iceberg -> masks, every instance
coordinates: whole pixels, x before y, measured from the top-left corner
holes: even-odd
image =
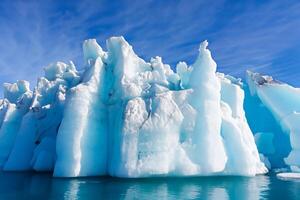
[[[258,137],[257,137],[261,147],[260,150],[265,157],[270,158],[270,163],[276,164],[272,158],[274,154],[280,157],[282,161],[281,167],[288,166],[293,171],[300,171],[300,124],[299,125],[300,118],[300,89],[278,81],[269,76],[259,74],[248,71],[247,74],[247,79],[251,95],[259,100],[260,104],[268,111],[272,118],[272,124],[275,124],[276,128],[272,130],[273,129],[266,130],[262,130]],[[268,119],[260,121],[265,124],[269,123]]]
[[[44,77],[39,78],[36,87],[30,92],[29,83],[22,81],[12,84],[5,84],[4,99],[0,101],[0,166],[2,170],[11,171],[33,170],[38,171],[51,171],[55,177],[72,177],[108,175],[119,177],[188,176],[231,175],[252,176],[268,172],[264,160],[277,149],[270,140],[274,133],[264,136],[260,135],[254,136],[247,120],[249,116],[244,109],[244,103],[248,98],[244,83],[239,79],[217,72],[217,65],[209,51],[207,40],[201,43],[196,61],[190,66],[184,62],[177,63],[175,71],[159,57],[153,57],[149,63],[137,56],[133,49],[123,37],[112,37],[107,40],[105,52],[93,38],[83,42],[84,70],[78,71],[72,62],[68,63],[57,62],[44,68]],[[286,122],[279,123],[289,130],[294,126],[288,117]],[[268,149],[261,151],[266,140]],[[249,82],[252,91],[255,86]],[[295,161],[291,156],[290,162]]]

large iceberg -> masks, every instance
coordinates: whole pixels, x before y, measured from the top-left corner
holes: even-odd
[[[4,99],[0,101],[0,167],[4,170],[22,170],[53,171],[55,177],[95,176],[106,175],[121,177],[182,176],[232,175],[251,176],[267,172],[262,153],[258,152],[255,139],[248,124],[244,110],[244,84],[239,79],[216,72],[216,64],[207,48],[209,42],[205,41],[200,44],[198,59],[190,67],[184,62],[178,62],[175,72],[158,57],[152,58],[149,63],[138,57],[123,37],[113,37],[107,40],[107,51],[103,50],[93,38],[83,42],[84,66],[82,71],[77,71],[72,61],[68,64],[58,62],[45,67],[45,76],[40,78],[32,93],[28,82],[20,81],[14,84],[5,84]],[[296,144],[287,161],[297,167],[296,158],[298,146]],[[288,130],[295,130],[292,118],[286,118],[286,122],[280,123]],[[256,89],[251,83],[251,91]]]

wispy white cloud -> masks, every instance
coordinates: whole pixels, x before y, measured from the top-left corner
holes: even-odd
[[[247,8],[241,13],[232,18],[228,24],[214,36],[214,43],[213,50],[215,50],[217,58],[222,65],[221,69],[234,74],[240,75],[240,72],[232,69],[233,67],[238,68],[245,69],[250,67],[254,70],[259,70],[266,73],[270,73],[275,75],[281,77],[279,73],[273,73],[278,68],[284,69],[284,66],[278,66],[276,63],[277,58],[287,51],[293,50],[300,47],[300,41],[298,35],[300,35],[300,12],[299,14],[300,3],[295,1],[290,3],[279,1],[273,1],[273,2],[256,6],[258,5],[242,5]],[[300,76],[300,71],[298,67],[299,60],[289,64],[294,65],[294,70],[288,73],[298,73]],[[285,56],[286,62],[291,58],[289,56]],[[300,86],[300,80],[298,84]]]
[[[238,3],[224,0],[210,1],[187,1],[183,0],[165,1],[153,1],[149,0],[141,1],[128,0],[120,1],[105,0],[97,1],[56,1],[46,1],[3,1],[0,5],[0,62],[0,84],[6,81],[12,82],[18,79],[27,79],[34,83],[37,77],[42,75],[42,67],[52,62],[74,60],[79,67],[82,63],[81,54],[81,45],[83,40],[92,37],[97,39],[101,45],[105,47],[105,40],[112,35],[124,35],[133,46],[136,52],[144,58],[148,59],[152,56],[160,55],[168,63],[173,65],[180,60],[185,60],[191,63],[196,56],[199,42],[207,38],[211,43],[210,47],[221,71],[235,75],[242,76],[246,68],[251,68],[258,71],[270,73],[285,81],[292,77],[300,77],[300,70],[297,66],[300,59],[291,59],[288,52],[300,49],[300,41],[298,35],[300,35],[300,3],[296,1],[285,2],[279,1],[273,1],[261,3],[254,3],[245,1]],[[288,68],[291,72],[287,72],[287,68],[282,66],[285,65],[294,66]]]

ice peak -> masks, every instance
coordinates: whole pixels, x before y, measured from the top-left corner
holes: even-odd
[[[208,43],[205,39],[200,45],[199,52],[199,54],[195,62],[192,66],[193,71],[192,69],[191,77],[189,81],[191,87],[198,87],[199,83],[202,82],[204,83],[208,77],[215,77],[215,74],[217,66],[216,62],[213,59],[211,55],[211,53],[209,49],[207,49]]]
[[[127,42],[123,36],[113,36],[115,37],[110,37],[107,41],[107,48],[109,49],[110,46],[114,46],[115,48],[118,47],[130,50],[132,50],[132,46]]]
[[[200,43],[199,47],[199,51],[202,51],[207,49],[208,45],[209,44],[207,40],[204,40],[204,41]]]
[[[211,53],[209,49],[207,48],[208,46],[208,41],[206,40],[200,44],[199,50],[199,54],[194,64],[193,65],[194,71],[196,67],[197,68],[208,68],[206,69],[201,69],[203,70],[209,72],[207,71],[211,71],[215,72],[217,66],[211,55]]]
[[[104,53],[101,47],[97,42],[96,39],[88,39],[84,41],[83,45],[83,49],[84,59],[86,63],[89,59],[96,60],[97,57],[102,56],[103,56]]]
[[[267,83],[281,83],[278,81],[273,79],[273,77],[265,75],[259,74],[261,73],[256,73],[249,70],[248,71],[247,69],[246,74],[248,81],[251,80],[256,84],[259,85],[263,85]]]

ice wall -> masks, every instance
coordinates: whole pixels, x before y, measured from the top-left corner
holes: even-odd
[[[225,171],[229,174],[233,174],[237,175],[244,174],[259,174],[264,173],[267,171],[264,165],[261,163],[252,132],[248,125],[243,107],[244,105],[244,92],[242,88],[243,84],[240,79],[236,79],[230,76],[222,74],[218,74],[219,78],[221,81],[221,94],[222,122],[222,126],[221,133],[224,140],[227,155],[229,160],[227,162]]]
[[[300,155],[300,127],[299,123],[300,119],[300,88],[295,88],[284,83],[279,82],[275,80],[269,76],[263,76],[257,73],[247,72],[247,78],[251,94],[258,97],[262,103],[270,112],[274,118],[281,129],[282,133],[277,139],[280,140],[280,143],[276,145],[274,143],[273,147],[269,144],[261,150],[266,150],[268,155],[269,148],[274,149],[278,151],[283,151],[288,152],[288,156],[284,159],[285,163],[294,171],[299,171],[300,161],[299,159]],[[270,143],[275,142],[275,138],[269,136],[266,140],[262,133],[261,134],[258,141],[265,140],[265,143]],[[286,142],[286,136],[290,140]],[[268,150],[266,148],[269,146]]]
[[[134,52],[129,44],[122,38],[112,38],[107,42],[108,50],[108,60],[107,64],[112,70],[113,83],[110,92],[109,105],[109,174],[116,176],[128,177],[151,176],[166,175],[171,173],[181,175],[195,173],[195,167],[186,155],[179,143],[180,129],[183,118],[178,101],[182,101],[186,98],[188,91],[171,91],[170,88],[179,86],[178,78],[168,65],[163,64],[161,58],[157,57],[151,60],[151,63],[147,63],[138,57]],[[186,161],[184,167],[182,161]],[[181,160],[176,163],[176,159]],[[177,158],[174,156],[178,154]]]
[[[69,177],[108,175],[122,177],[181,176],[225,175],[239,175],[250,176],[267,171],[259,156],[252,133],[246,120],[243,108],[244,92],[240,81],[232,77],[216,73],[216,64],[207,48],[207,40],[200,44],[198,59],[190,67],[184,62],[179,62],[176,67],[177,71],[173,71],[169,65],[163,63],[162,58],[156,57],[147,62],[137,56],[131,47],[123,37],[113,37],[107,40],[107,53],[100,47],[94,39],[83,42],[84,68],[79,73],[72,62],[68,64],[57,62],[46,67],[44,76],[39,79],[32,93],[27,82],[20,81],[15,84],[5,84],[5,99],[0,102],[0,165],[3,170],[19,170],[54,171],[54,176]]]
[[[263,160],[267,162],[269,168],[282,168],[286,166],[284,159],[289,153],[291,149],[290,145],[289,136],[283,132],[279,124],[272,114],[272,112],[266,107],[263,104],[258,96],[254,94],[252,96],[248,84],[244,84],[243,86],[245,93],[245,107],[244,105],[247,120],[252,131],[255,136],[256,143],[261,156]]]
[[[58,62],[45,67],[45,77],[41,77],[38,81],[37,85],[34,89],[30,103],[27,108],[26,112],[23,111],[18,131],[10,131],[10,135],[16,134],[11,149],[10,147],[9,155],[3,167],[4,170],[28,170],[33,169],[39,171],[52,171],[56,160],[56,153],[55,151],[57,131],[61,121],[64,108],[65,94],[68,89],[79,82],[79,77],[73,63],[67,64]],[[17,108],[17,112],[20,113],[23,109]],[[9,140],[0,140],[4,142]]]
[[[101,57],[104,54],[101,48],[96,42],[95,40],[86,40],[83,45],[84,55],[87,66],[81,83],[69,91],[65,109],[64,112],[65,113],[58,131],[57,146],[56,145],[57,157],[54,173],[55,176],[73,177],[80,176],[88,176],[105,175],[106,173],[107,157],[107,134],[108,130],[107,123],[107,111],[106,106],[103,101],[105,97],[104,91],[105,83],[105,67]],[[79,112],[75,112],[77,108]]]
[[[2,120],[0,124],[1,124],[0,133],[0,167],[2,168],[6,162],[9,156],[14,144],[16,136],[20,127],[22,121],[22,117],[28,112],[30,104],[32,100],[32,93],[29,88],[29,83],[25,81],[18,81],[17,83],[11,84],[8,83],[4,84],[4,99],[1,104],[1,112],[0,116]]]

